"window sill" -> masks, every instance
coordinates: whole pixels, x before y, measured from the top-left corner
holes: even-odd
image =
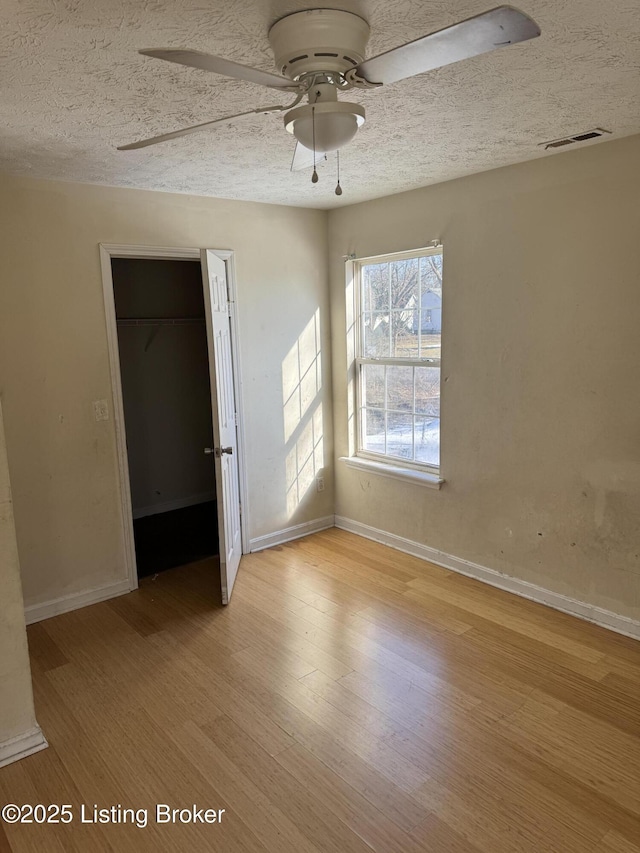
[[[340,461],[348,467],[368,473],[375,473],[382,476],[406,482],[413,482],[428,488],[439,490],[445,481],[436,474],[415,470],[358,457],[340,457]]]

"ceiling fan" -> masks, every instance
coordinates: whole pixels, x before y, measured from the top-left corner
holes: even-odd
[[[291,14],[274,23],[267,34],[280,74],[270,73],[198,51],[186,49],[147,49],[138,51],[143,55],[193,67],[289,93],[295,97],[292,103],[281,105],[259,107],[121,146],[118,150],[136,149],[166,141],[252,114],[284,112],[284,126],[297,140],[292,169],[314,165],[314,181],[318,179],[315,166],[319,158],[326,158],[326,152],[338,150],[352,140],[365,120],[365,109],[357,103],[338,100],[338,94],[353,89],[372,89],[512,44],[537,37],[541,32],[536,22],[519,10],[509,6],[501,6],[427,35],[369,59],[364,58],[370,31],[368,22],[354,13],[332,9],[314,9]],[[306,96],[307,104],[300,105]]]

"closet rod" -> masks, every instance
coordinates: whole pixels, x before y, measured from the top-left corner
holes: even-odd
[[[151,325],[156,326],[171,325],[175,326],[180,325],[193,325],[202,324],[206,321],[204,317],[155,318],[148,317],[142,317],[138,318],[117,318],[117,324],[123,326],[147,326]]]

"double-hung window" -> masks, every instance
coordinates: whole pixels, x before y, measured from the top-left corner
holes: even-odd
[[[440,369],[442,314],[442,247],[437,247],[404,254],[371,258],[355,262],[357,319],[356,354],[357,380],[357,456],[436,474],[440,467]]]

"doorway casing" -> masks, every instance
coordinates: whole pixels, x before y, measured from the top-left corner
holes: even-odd
[[[159,260],[201,260],[201,250],[191,248],[158,247],[118,244],[100,244],[100,254],[113,405],[113,418],[115,429],[119,476],[119,492],[124,535],[125,558],[130,591],[136,589],[138,585],[133,527],[133,518],[120,366],[117,325],[111,261],[115,258],[125,258]],[[245,458],[245,447],[242,387],[239,353],[239,324],[237,306],[234,252],[229,250],[210,249],[226,264],[229,300],[231,344],[235,401],[237,416],[237,437],[239,486],[241,509],[241,536],[243,553],[249,553],[249,515],[248,488]]]

